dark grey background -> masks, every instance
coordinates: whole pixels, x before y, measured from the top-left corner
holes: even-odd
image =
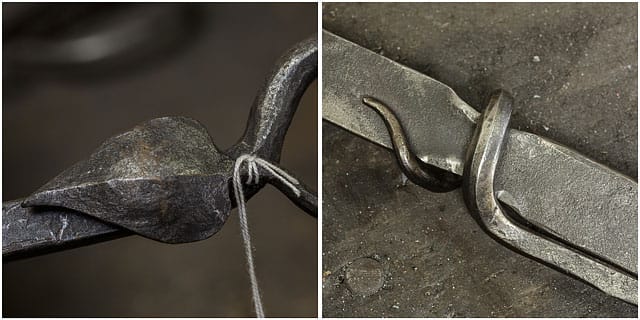
[[[479,110],[483,109],[489,94],[496,88],[505,88],[514,94],[515,102],[511,127],[549,137],[637,180],[637,4],[592,4],[396,3],[324,3],[323,8],[323,28],[426,74],[452,87],[462,99]],[[412,184],[404,185],[395,159],[390,152],[325,122],[323,129],[323,314],[327,317],[494,317],[637,317],[637,307],[624,303],[578,281],[512,251],[492,240],[479,226],[466,209],[459,190],[444,194],[431,193]],[[364,256],[379,261],[384,274],[384,283],[380,291],[364,297],[349,291],[345,278],[352,262]]]
[[[199,120],[207,127],[216,144],[223,149],[233,144],[242,134],[254,96],[277,58],[296,42],[317,34],[317,5],[312,4],[218,4],[194,5],[204,18],[198,35],[178,51],[143,68],[132,68],[104,78],[37,79],[17,90],[5,82],[3,103],[3,200],[24,197],[67,167],[87,156],[104,140],[148,119],[169,115],[183,115]],[[21,261],[3,264],[3,316],[195,316],[252,317],[253,311],[236,214],[234,210],[225,227],[210,239],[196,243],[180,245],[161,244],[136,236]],[[248,213],[255,249],[257,270],[267,316],[315,316],[317,307],[317,221],[295,207],[275,189],[267,187],[249,202]],[[286,140],[281,163],[311,186],[317,185],[317,89],[315,84],[306,92]],[[3,4],[3,19],[7,23],[23,9],[20,4]]]

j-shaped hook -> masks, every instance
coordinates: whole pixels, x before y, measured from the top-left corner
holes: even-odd
[[[457,188],[461,185],[461,177],[447,171],[425,163],[419,160],[411,150],[403,128],[400,122],[394,113],[388,106],[378,99],[368,96],[363,96],[363,103],[372,108],[381,115],[389,132],[394,149],[395,154],[400,164],[402,170],[411,181],[433,192],[448,192]]]

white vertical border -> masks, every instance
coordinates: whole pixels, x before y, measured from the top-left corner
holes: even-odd
[[[3,88],[2,90],[3,85],[0,85],[0,105],[2,105],[2,110],[4,110],[3,97]],[[2,274],[3,266],[4,262],[0,264],[0,281],[4,284],[2,281]],[[3,11],[4,3],[0,3],[0,17],[2,17]],[[3,29],[2,27],[3,23],[2,19],[0,19],[0,34],[3,34]],[[3,309],[2,304],[0,304],[0,317],[4,318],[2,313]],[[0,196],[4,200],[5,198],[1,196],[3,195],[1,186],[5,184],[3,182],[0,186]],[[0,141],[4,141],[2,132],[5,130],[0,130]],[[0,41],[0,52],[3,48],[2,43],[5,41]],[[2,123],[2,114],[5,112],[0,112],[0,123]],[[0,58],[0,70],[2,70],[2,62]],[[0,290],[0,299],[2,299],[2,290]],[[0,170],[0,179],[2,179],[2,173]],[[0,148],[0,157],[2,156],[2,152]],[[0,223],[3,221],[0,215]],[[1,77],[4,78],[4,76]],[[5,300],[0,300],[3,301]]]
[[[318,125],[317,144],[318,148],[317,153],[318,157],[317,166],[318,177],[317,194],[318,206],[317,229],[318,239],[317,245],[318,263],[317,272],[318,278],[317,291],[317,319],[323,319],[322,310],[322,268],[323,264],[322,255],[322,230],[323,218],[322,209],[323,200],[322,183],[323,179],[322,168],[323,161],[322,150],[322,98],[323,94],[322,63],[322,0],[317,0],[317,27],[318,63],[317,89],[318,93],[317,116]]]

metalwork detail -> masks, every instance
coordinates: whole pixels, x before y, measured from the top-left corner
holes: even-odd
[[[129,131],[108,140],[94,152],[88,160],[77,163],[46,184],[25,200],[22,205],[27,207],[46,206],[62,207],[82,212],[104,221],[117,225],[154,240],[171,243],[190,242],[204,239],[216,233],[226,221],[232,206],[228,181],[229,173],[233,168],[233,160],[217,149],[204,127],[194,120],[177,117],[168,117],[148,121]]]
[[[3,203],[3,256],[22,256],[30,253],[64,249],[82,239],[97,241],[109,240],[115,235],[125,235],[133,232],[152,239],[169,243],[191,242],[205,239],[216,233],[224,224],[231,210],[236,204],[229,188],[232,179],[234,159],[243,154],[252,154],[274,163],[279,162],[285,136],[304,91],[317,76],[317,40],[313,37],[298,44],[281,57],[254,101],[245,133],[239,143],[224,152],[217,149],[206,129],[195,120],[179,117],[153,119],[108,140],[93,153],[89,159],[79,162],[56,177],[22,202],[23,209],[17,206],[17,201]],[[261,183],[245,187],[247,200],[267,183],[272,183],[305,212],[317,217],[317,197],[307,186],[299,185],[300,194],[294,194],[267,171],[260,169]],[[55,235],[36,241],[32,239],[41,233]],[[63,221],[67,223],[63,229],[50,221]],[[57,237],[61,229],[64,236]]]
[[[501,202],[517,210],[522,219],[536,229],[552,234],[582,251],[604,259],[635,276],[637,272],[637,193],[637,181],[591,160],[571,149],[537,135],[509,128],[505,134],[505,145],[494,175],[495,189],[502,191],[495,194]],[[460,99],[449,86],[329,32],[323,30],[323,118],[368,140],[390,149],[394,147],[385,123],[376,111],[362,103],[362,97],[374,93],[377,99],[382,99],[401,123],[409,148],[421,161],[462,176],[466,162],[466,152],[472,140],[480,113]]]
[[[463,180],[463,194],[468,207],[475,213],[481,225],[492,235],[509,246],[527,254],[555,268],[573,275],[614,296],[637,305],[637,277],[603,260],[566,245],[559,239],[550,234],[533,231],[515,219],[513,214],[499,203],[496,196],[500,191],[495,191],[495,174],[503,147],[512,108],[513,98],[502,90],[493,94],[488,106],[478,122],[473,140],[469,146]]]
[[[26,208],[21,206],[22,199],[6,201],[2,203],[2,239],[3,261],[7,261],[46,253],[63,249],[67,249],[113,239],[133,234],[132,232],[114,225],[109,224],[82,213],[67,209],[50,207]]]
[[[474,212],[479,223],[495,238],[509,247],[534,258],[552,267],[575,276],[616,297],[637,305],[637,276],[603,258],[583,250],[555,235],[530,223],[520,216],[515,208],[504,207],[499,203],[497,195],[505,191],[495,192],[495,174],[503,148],[511,114],[513,99],[509,93],[498,91],[492,95],[488,106],[478,120],[474,135],[468,148],[462,180],[464,197],[469,209]],[[388,129],[397,159],[402,169],[412,181],[432,191],[442,191],[444,185],[447,192],[460,185],[443,182],[426,170],[409,148],[402,126],[392,110],[379,100],[367,96],[362,100],[365,104],[373,108],[382,116]]]
[[[461,177],[442,169],[420,161],[411,150],[402,126],[400,122],[391,109],[378,99],[366,95],[363,99],[363,103],[378,112],[383,119],[390,135],[396,157],[402,170],[411,181],[433,192],[449,192],[459,187],[461,183]]]

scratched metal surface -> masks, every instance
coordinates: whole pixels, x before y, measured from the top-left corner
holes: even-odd
[[[317,8],[315,4],[252,5],[226,4],[199,5],[207,18],[195,40],[172,55],[144,67],[98,78],[63,79],[55,78],[40,79],[17,91],[3,91],[3,201],[27,196],[69,166],[87,157],[105,140],[146,120],[166,116],[186,116],[200,121],[220,148],[228,148],[241,137],[254,97],[278,57],[294,44],[317,32]],[[120,317],[168,316],[195,317],[252,317],[253,313],[236,211],[234,209],[221,232],[204,241],[180,245],[169,245],[134,236],[3,265],[3,316]],[[265,302],[265,310],[268,316],[311,317],[317,315],[317,220],[308,216],[272,187],[266,187],[248,203],[249,221],[255,246],[257,272]],[[285,140],[282,164],[311,187],[317,185],[317,89],[313,84],[304,97]],[[3,15],[14,5],[4,3]]]
[[[637,52],[636,5],[510,4],[323,4],[323,26],[328,30],[446,83],[471,105],[482,108],[492,88],[503,87],[513,92],[517,101],[511,127],[551,138],[632,177],[637,178]],[[637,316],[637,307],[613,299],[583,283],[552,270],[500,246],[480,229],[465,208],[459,192],[441,195],[430,193],[411,185],[403,186],[392,155],[383,149],[325,124],[323,148],[324,231],[323,236],[323,296],[325,316],[609,316],[632,317]],[[356,278],[349,280],[354,265],[370,278],[379,269],[384,270],[383,289],[365,297],[358,295],[357,290],[370,289]],[[359,267],[360,257],[372,257],[379,262],[375,269]]]

